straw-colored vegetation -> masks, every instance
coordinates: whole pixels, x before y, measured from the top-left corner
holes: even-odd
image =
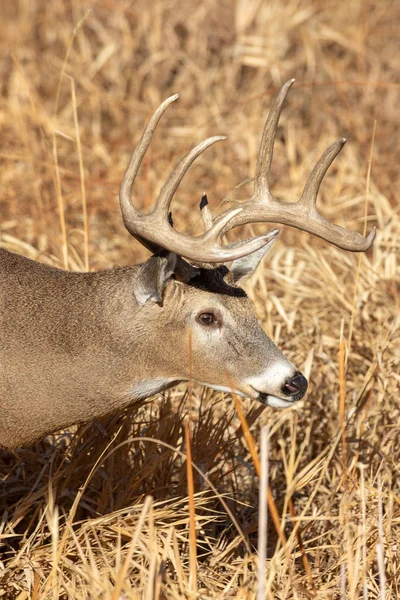
[[[297,200],[311,167],[328,144],[343,135],[349,142],[328,173],[318,200],[325,216],[355,231],[377,225],[375,247],[363,256],[351,255],[305,234],[284,228],[268,259],[247,287],[267,332],[310,379],[309,394],[291,410],[279,411],[242,401],[236,405],[230,395],[182,386],[109,420],[58,433],[29,448],[1,454],[1,528],[0,599],[256,598],[257,591],[257,544],[259,529],[259,445],[261,425],[268,424],[270,507],[276,506],[275,524],[269,511],[265,581],[267,598],[400,598],[400,494],[399,201],[399,2],[242,1],[90,1],[2,2],[0,25],[1,146],[0,247],[61,267],[98,269],[145,260],[146,252],[124,231],[118,207],[118,187],[130,153],[152,111],[166,97],[178,91],[181,98],[166,113],[140,174],[134,202],[148,208],[172,164],[188,149],[209,135],[229,133],[229,141],[212,148],[195,164],[181,186],[173,207],[177,228],[197,226],[197,205],[204,188],[215,210],[223,199],[245,200],[252,186],[234,187],[253,173],[261,130],[274,92],[289,77],[298,78],[282,114],[273,167],[274,192],[285,200]],[[186,459],[185,422],[194,467],[192,482]],[[85,232],[85,195],[88,239]]]

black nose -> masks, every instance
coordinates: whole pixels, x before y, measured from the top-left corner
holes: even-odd
[[[307,390],[308,384],[307,380],[302,374],[298,372],[294,377],[286,381],[282,388],[282,392],[286,395],[290,396],[294,401],[301,399],[305,394]]]

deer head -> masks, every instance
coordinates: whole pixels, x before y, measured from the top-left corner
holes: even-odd
[[[182,178],[196,158],[213,144],[226,138],[221,136],[211,137],[200,143],[179,162],[162,189],[152,212],[146,216],[135,209],[131,199],[133,183],[158,123],[165,111],[179,97],[175,94],[163,102],[151,118],[131,159],[120,188],[120,204],[125,226],[132,235],[152,252],[160,263],[157,276],[151,286],[141,291],[140,303],[149,299],[162,304],[153,310],[160,316],[164,310],[168,316],[175,311],[172,328],[182,327],[176,342],[185,352],[179,359],[180,365],[185,364],[188,353],[193,357],[192,377],[215,389],[229,390],[233,384],[237,393],[256,398],[272,406],[283,407],[303,397],[307,388],[307,381],[283,355],[262,330],[255,317],[251,304],[240,286],[253,272],[276,239],[280,230],[275,229],[261,236],[223,246],[221,240],[227,232],[238,226],[256,222],[273,222],[289,225],[308,232],[349,251],[366,251],[373,244],[375,229],[365,238],[358,233],[349,231],[328,221],[317,211],[316,200],[321,182],[329,167],[346,142],[344,138],[337,140],[323,154],[313,169],[297,202],[285,202],[274,197],[269,186],[275,136],[283,103],[293,83],[293,79],[284,84],[274,100],[263,131],[254,180],[254,194],[241,207],[229,209],[214,219],[209,211],[207,196],[203,195],[200,208],[205,230],[203,234],[196,237],[184,235],[174,229],[170,207],[173,197]],[[191,328],[193,349],[189,349],[182,342]],[[176,282],[168,288],[167,282],[173,278]],[[197,268],[199,263],[208,264],[207,268]],[[225,264],[213,268],[214,263]]]

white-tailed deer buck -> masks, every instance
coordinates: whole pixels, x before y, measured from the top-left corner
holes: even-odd
[[[141,398],[147,397],[189,378],[221,391],[230,389],[274,407],[285,407],[304,396],[308,382],[264,333],[240,284],[257,266],[278,235],[277,228],[260,237],[222,246],[221,237],[236,226],[257,222],[275,222],[297,227],[349,251],[365,251],[373,244],[375,230],[365,238],[329,222],[316,211],[316,198],[321,182],[328,168],[345,143],[345,139],[339,139],[329,147],[318,161],[306,183],[300,200],[291,204],[272,197],[269,187],[274,140],[282,105],[294,80],[289,80],[281,89],[274,101],[263,132],[256,170],[253,196],[239,208],[231,208],[213,220],[204,197],[200,205],[206,232],[195,238],[175,231],[170,214],[170,204],[180,182],[193,161],[209,146],[225,138],[212,137],[199,144],[179,162],[161,191],[153,211],[147,215],[139,213],[132,204],[131,195],[133,183],[160,118],[177,96],[168,97],[152,116],[131,159],[120,188],[120,203],[124,223],[129,232],[153,254],[144,264],[92,273],[67,272],[41,264],[0,249],[0,446],[11,448],[26,444],[52,431],[109,414]]]

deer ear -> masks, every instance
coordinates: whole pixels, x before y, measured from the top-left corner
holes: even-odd
[[[154,256],[150,257],[144,264],[140,266],[140,271],[135,283],[134,295],[139,305],[143,305],[149,300],[156,303],[161,303],[166,285],[168,281],[174,273],[178,258],[176,254],[172,253],[168,253],[166,257]]]
[[[229,270],[233,278],[236,285],[240,286],[251,277],[259,265],[261,261],[276,240],[276,236],[260,249],[242,258],[234,260],[230,265]]]

